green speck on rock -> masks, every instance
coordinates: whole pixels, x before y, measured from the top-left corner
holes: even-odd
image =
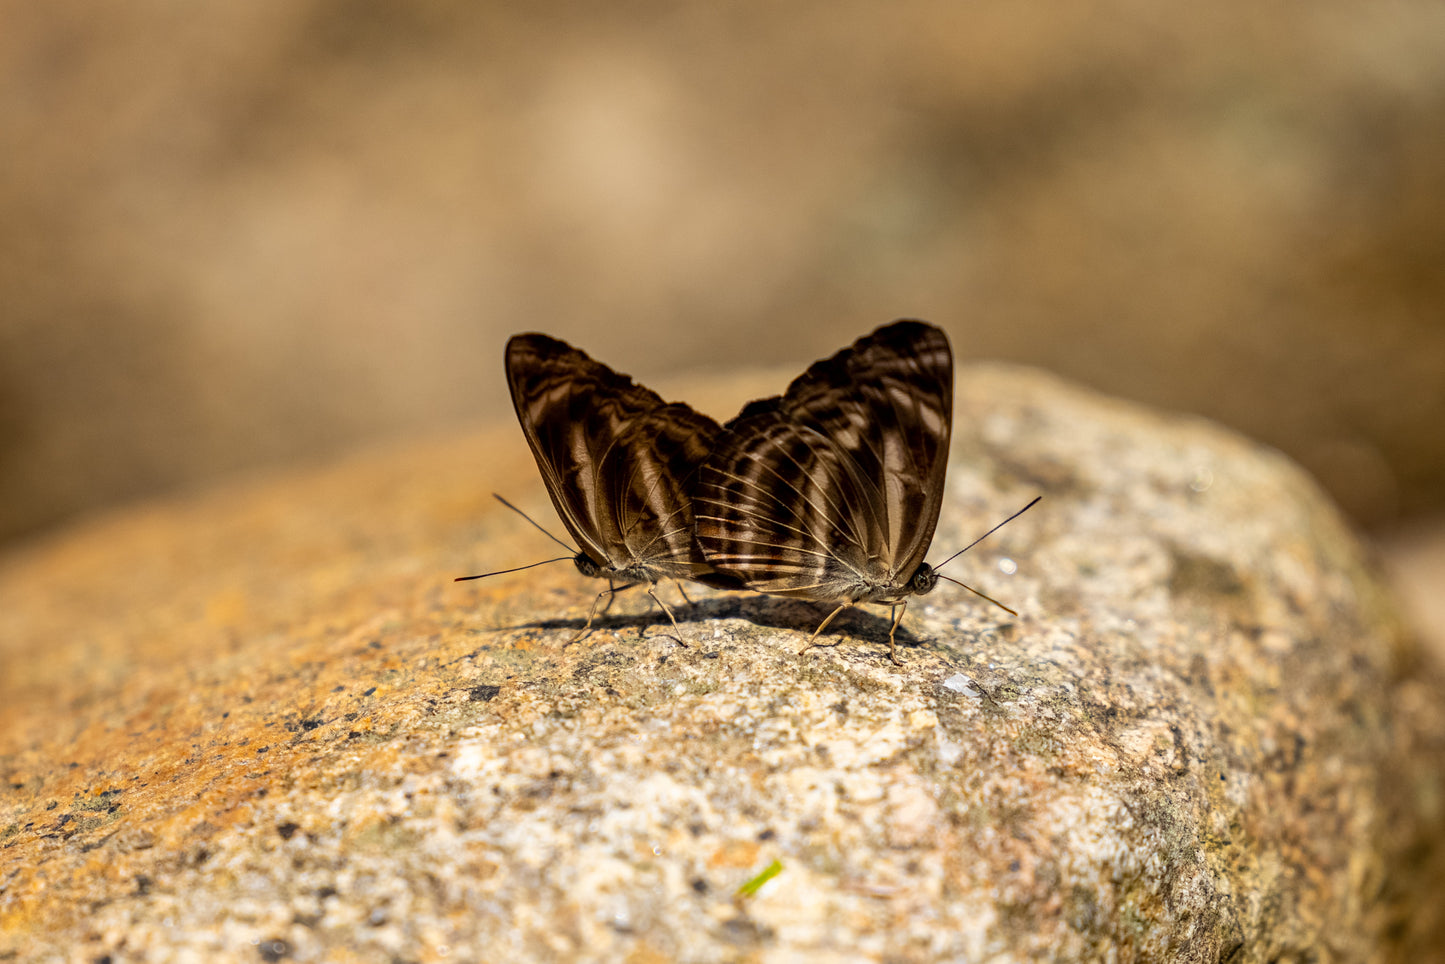
[[[764,884],[781,873],[783,868],[780,860],[775,859],[758,874],[740,886],[736,892],[741,896],[754,896]]]

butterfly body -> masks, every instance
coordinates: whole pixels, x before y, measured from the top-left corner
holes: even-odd
[[[702,554],[696,540],[688,488],[721,429],[716,422],[681,403],[666,403],[660,396],[561,341],[538,333],[513,336],[506,348],[506,373],[516,412],[555,509],[580,549],[572,561],[583,575],[609,580],[609,596],[612,584],[645,585],[656,600],[653,586],[662,579],[686,579],[724,588],[737,588],[740,582],[715,570]],[[658,598],[659,603],[676,625],[670,609]]]
[[[694,497],[698,541],[709,564],[758,592],[839,603],[814,636],[842,609],[861,602],[906,606],[909,597],[931,591],[938,577],[923,560],[935,529],[942,499],[951,426],[953,356],[942,330],[919,321],[902,321],[884,327],[831,357],[815,363],[780,396],[752,402],[726,425],[700,471]],[[894,636],[901,612],[890,630],[890,654],[897,663]]]

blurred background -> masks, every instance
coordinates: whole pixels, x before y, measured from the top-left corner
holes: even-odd
[[[1165,6],[1128,0],[1062,5],[982,1],[505,4],[450,0],[250,0],[242,4],[0,0],[0,545],[118,502],[194,487],[226,474],[324,458],[365,443],[511,416],[501,377],[501,345],[513,331],[542,329],[641,379],[666,371],[812,361],[895,316],[926,317],[950,330],[959,359],[996,358],[1036,364],[1108,392],[1217,419],[1284,450],[1315,474],[1361,528],[1381,538],[1407,579],[1445,580],[1445,12],[1438,0]]]

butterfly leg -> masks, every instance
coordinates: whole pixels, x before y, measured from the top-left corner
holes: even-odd
[[[675,580],[680,593],[686,602],[691,606],[692,601],[685,591],[685,589],[681,580]]]
[[[647,590],[648,594],[654,599],[667,615],[672,623],[674,629],[676,642],[685,647],[687,645],[681,637],[681,633],[672,610],[665,602],[660,599],[655,592],[655,584],[650,584]]]
[[[616,593],[621,591],[615,588],[613,580],[608,578],[608,590],[606,591],[607,601],[601,610],[597,615],[605,615],[609,610],[615,598]],[[595,609],[595,600],[594,607]]]
[[[586,622],[582,630],[565,644],[564,648],[578,642],[589,634],[594,619],[598,614],[598,605],[605,595],[608,600],[607,605],[603,607],[601,614],[605,614],[610,607],[614,597],[625,590],[633,587],[636,583],[628,583],[616,588],[609,579],[609,588],[599,593],[594,600]]]
[[[805,653],[810,649],[816,646],[829,645],[837,645],[837,643],[825,644],[817,642],[817,638],[836,616],[845,609],[851,606],[853,602],[845,602],[830,613],[823,621],[811,636],[808,644],[798,651],[798,655]]]
[[[890,616],[893,617],[893,610],[897,609],[897,615],[892,620],[889,636],[890,650],[890,658],[895,665],[904,665],[897,655],[895,637],[895,633],[907,608],[907,599],[898,604],[891,604]]]

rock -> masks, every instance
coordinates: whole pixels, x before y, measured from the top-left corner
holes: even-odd
[[[1437,660],[1445,663],[1445,593],[1440,593],[1440,587],[1445,584],[1445,516],[1430,520],[1417,520],[1413,525],[1394,531],[1379,542],[1379,550],[1391,584],[1400,596],[1402,605],[1421,639]]]
[[[1440,945],[1441,839],[1445,821],[1445,688],[1406,632],[1355,540],[1312,483],[1281,456],[1197,420],[1152,414],[1017,368],[961,368],[949,492],[930,558],[940,560],[1039,493],[1044,502],[944,570],[1020,610],[1017,620],[948,583],[911,604],[899,635],[904,668],[888,662],[886,609],[840,616],[836,646],[795,654],[826,609],[788,600],[696,590],[676,609],[687,646],[677,644],[643,594],[623,595],[585,641],[568,647],[598,589],[565,563],[459,585],[451,577],[543,559],[556,548],[488,496],[495,488],[554,524],[516,426],[359,457],[337,466],[127,510],[11,554],[0,575],[0,954],[27,960],[872,960],[1419,961]]]

